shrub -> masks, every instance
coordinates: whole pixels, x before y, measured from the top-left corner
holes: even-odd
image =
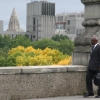
[[[72,58],[70,55],[69,57],[62,60],[58,62],[58,65],[67,65],[71,64]]]
[[[45,50],[38,49],[34,49],[34,48],[30,46],[31,47],[24,48],[23,46],[19,46],[15,48],[13,48],[11,49],[8,54],[9,54],[7,60],[7,65],[12,66],[35,66],[42,65],[46,65],[61,64],[59,65],[63,64],[61,65],[65,64],[68,65],[66,64],[70,64],[71,61],[69,60],[71,60],[69,56],[70,55],[65,55],[61,52],[58,50],[47,48],[43,49]]]
[[[0,57],[0,68],[2,66],[6,66],[6,59],[4,57]]]

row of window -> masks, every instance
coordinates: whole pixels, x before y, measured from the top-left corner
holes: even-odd
[[[65,24],[56,24],[55,27],[57,29],[65,29]]]
[[[42,2],[42,15],[51,15],[55,16],[55,3],[50,3]]]
[[[77,15],[72,15],[66,16],[66,21],[68,17],[84,17],[84,14],[79,15],[81,14]],[[60,23],[61,22],[64,20],[64,16],[58,16],[57,19]]]
[[[36,25],[38,25],[38,19],[34,18],[33,19],[33,31],[36,31]],[[37,28],[38,28],[38,27],[37,26]]]
[[[77,15],[70,15],[67,17],[84,17],[84,14],[79,14]]]

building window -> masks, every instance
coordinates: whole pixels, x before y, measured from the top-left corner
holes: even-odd
[[[75,17],[75,15],[69,15],[69,17]]]
[[[80,17],[79,13],[77,16],[78,17]]]
[[[64,26],[64,24],[56,24],[56,29],[65,29]]]
[[[35,18],[33,18],[33,31],[35,31]]]
[[[33,20],[33,25],[35,25],[35,17]]]
[[[49,15],[49,3],[47,3],[47,10],[46,8],[47,12],[46,10],[47,14],[45,15]]]
[[[31,42],[32,40],[32,34],[31,36]]]
[[[55,3],[53,3],[53,15],[55,15]]]
[[[58,16],[58,21],[63,22],[63,16]]]
[[[38,39],[38,18],[37,20],[37,41]]]
[[[51,2],[51,17],[53,14],[53,4]]]
[[[35,38],[35,35],[33,35],[33,38]]]
[[[45,3],[43,1],[42,6],[42,15],[45,15],[45,9],[46,11],[45,7]]]
[[[68,25],[70,25],[70,20],[68,20]]]
[[[84,14],[81,14],[81,17],[84,17]]]
[[[70,31],[70,29],[66,29],[69,31]]]

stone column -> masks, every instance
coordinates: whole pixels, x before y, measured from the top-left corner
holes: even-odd
[[[100,0],[82,0],[80,1],[84,4],[85,8],[85,19],[83,23],[82,24],[85,28],[84,34],[83,32],[80,36],[76,37],[75,42],[74,40],[75,48],[73,54],[73,64],[76,65],[88,65],[89,55],[89,54],[91,47],[91,39],[93,35],[96,35],[98,38],[100,43]]]

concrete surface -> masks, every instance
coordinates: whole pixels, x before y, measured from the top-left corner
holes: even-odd
[[[82,95],[85,91],[86,93],[86,86],[85,82],[86,72],[87,66],[77,65],[67,65],[65,66],[33,66],[15,67],[1,67],[0,70],[0,100],[20,100],[24,99],[39,98],[55,97],[68,96]]]
[[[83,98],[83,96],[68,96],[64,97],[56,97],[52,98],[54,97],[50,98],[43,98],[31,99],[23,99],[26,100],[98,100],[100,98],[95,98],[95,96],[86,98]]]

